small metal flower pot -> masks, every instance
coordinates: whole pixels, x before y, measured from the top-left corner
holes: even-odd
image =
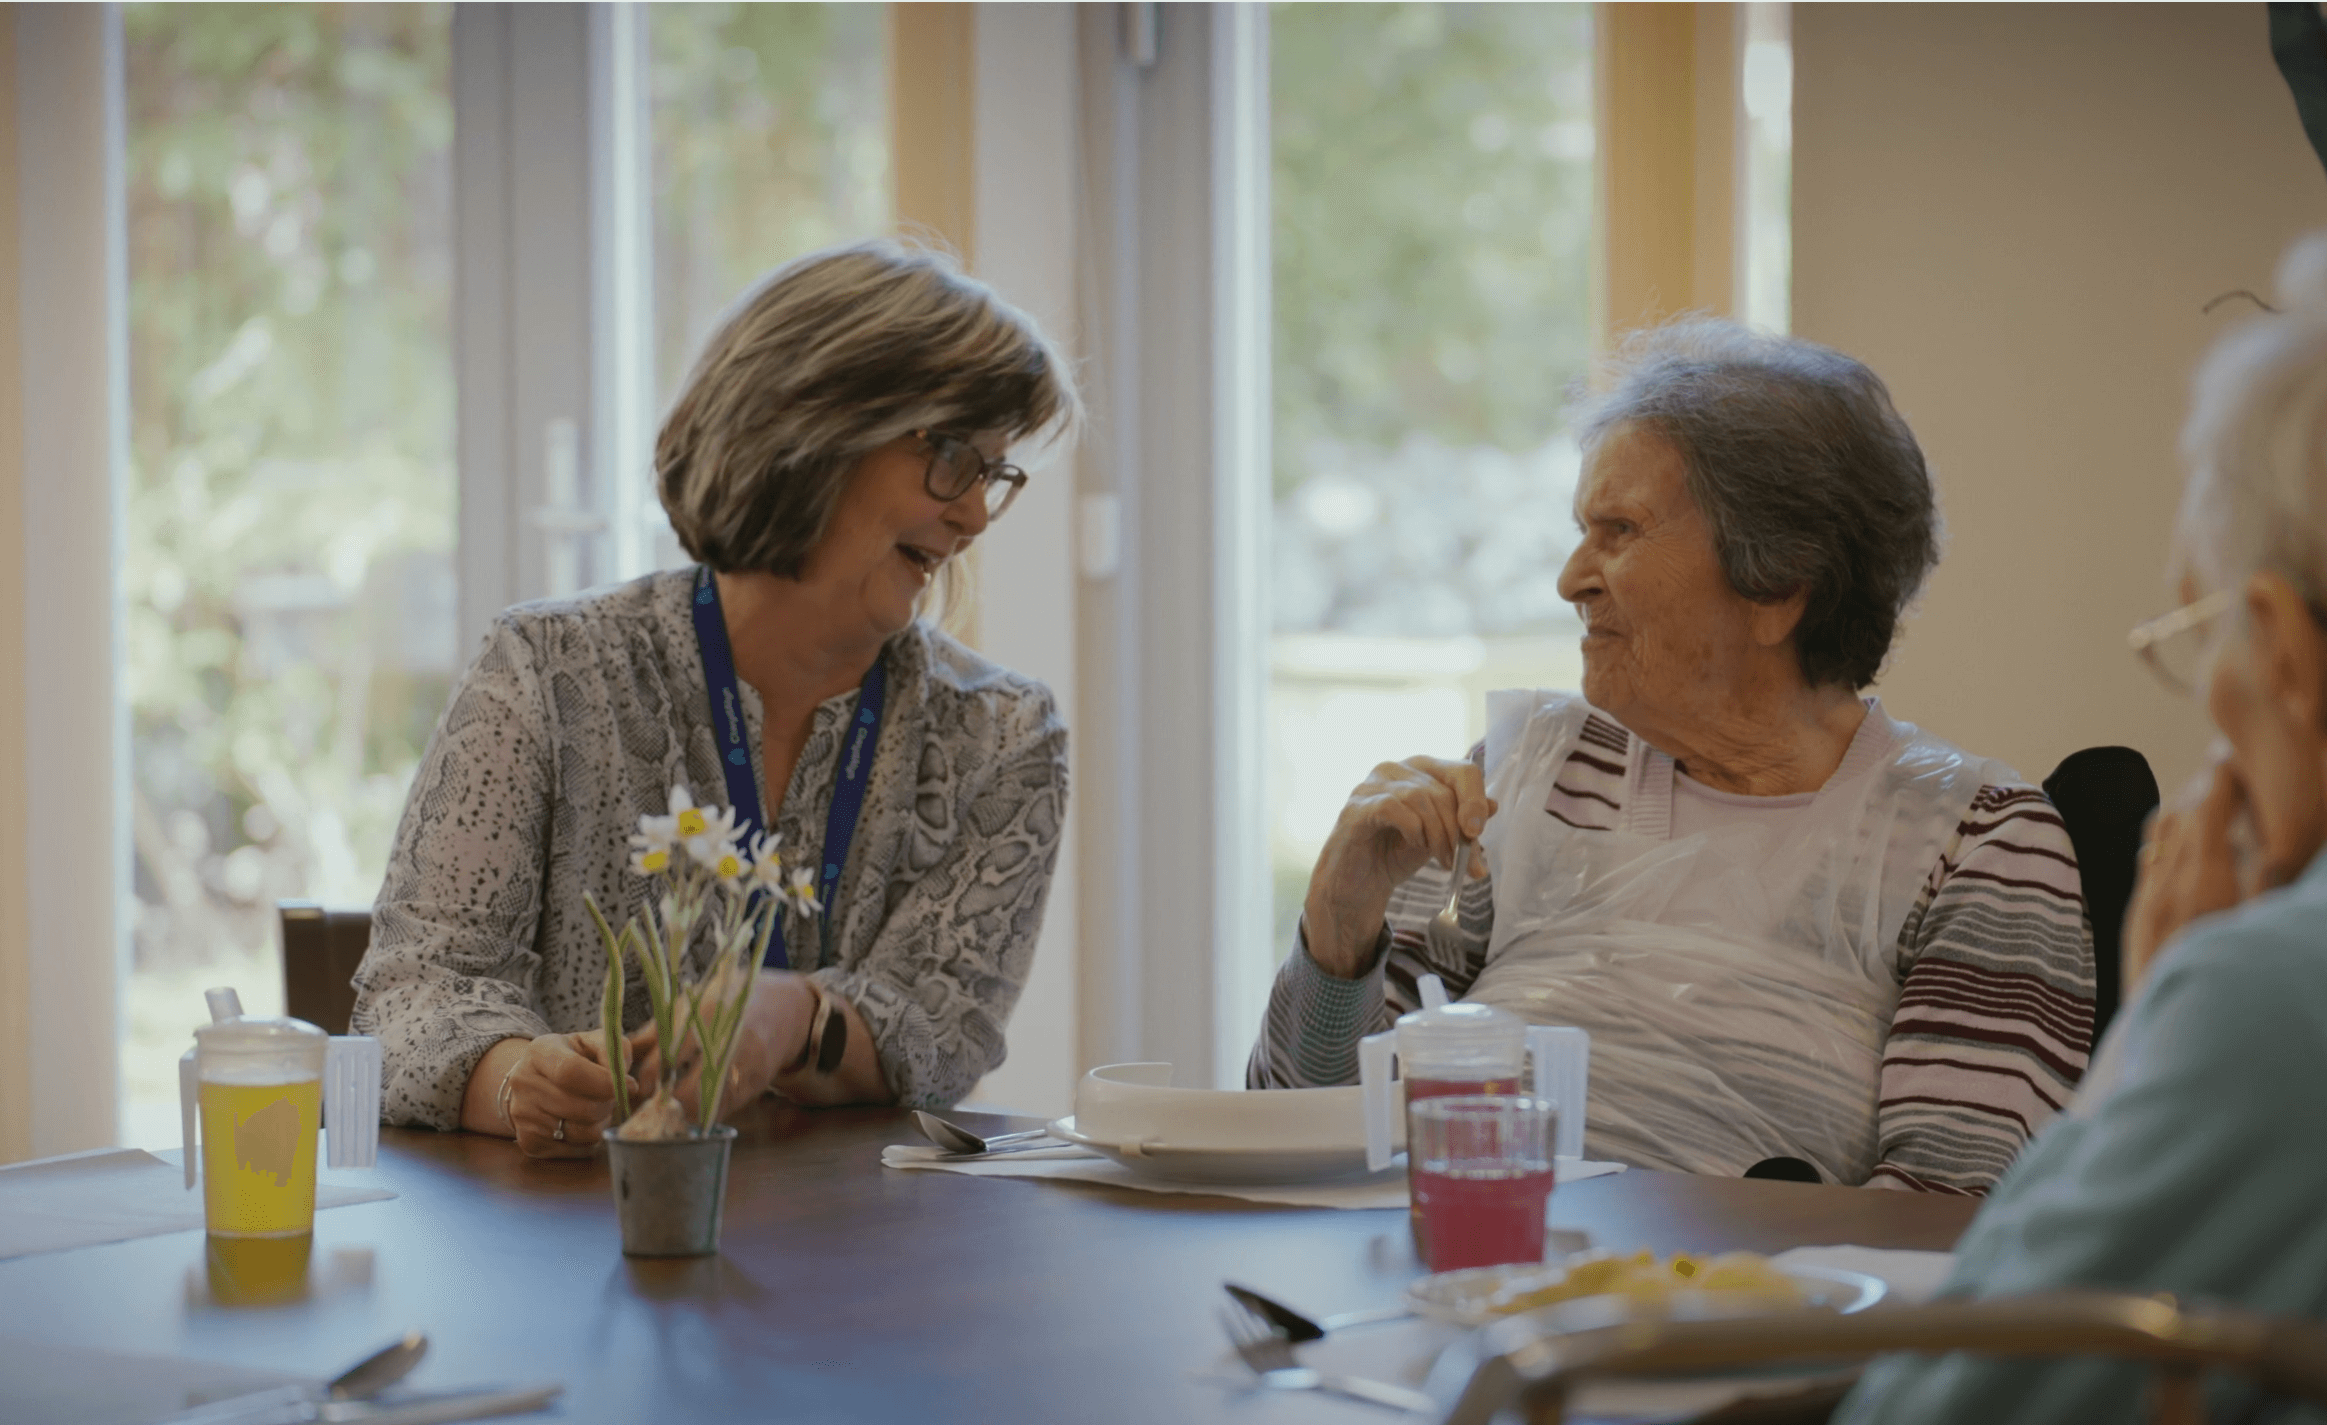
[[[627,1141],[615,1136],[607,1139],[612,1185],[625,1254],[650,1257],[702,1256],[717,1253],[730,1152],[738,1130],[723,1124],[704,1136],[662,1141]]]

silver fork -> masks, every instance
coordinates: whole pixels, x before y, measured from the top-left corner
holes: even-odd
[[[1462,891],[1466,882],[1474,843],[1465,839],[1459,845],[1454,858],[1452,888],[1446,906],[1426,924],[1425,939],[1437,960],[1446,961],[1458,957],[1460,950],[1460,933],[1459,908]]]
[[[1435,1414],[1439,1407],[1433,1398],[1417,1390],[1363,1378],[1325,1373],[1298,1363],[1291,1342],[1258,1315],[1239,1305],[1222,1309],[1222,1322],[1239,1357],[1255,1372],[1262,1385],[1281,1390],[1319,1390],[1411,1413]]]

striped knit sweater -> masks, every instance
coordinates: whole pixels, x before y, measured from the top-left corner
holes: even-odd
[[[1932,869],[1899,937],[1900,994],[1883,1050],[1877,1113],[1877,1163],[1867,1186],[1983,1195],[2033,1134],[2066,1103],[2085,1066],[2090,1044],[2094,985],[2090,934],[2071,842],[2042,791],[2025,783],[1983,786]],[[1422,929],[1447,901],[1448,872],[1432,865],[1395,889],[1371,973],[1351,981],[1328,975],[1311,960],[1300,934],[1279,973],[1247,1074],[1253,1088],[1349,1083],[1356,1079],[1356,1041],[1419,1005],[1418,976],[1434,971],[1456,998],[1468,992],[1486,962],[1494,915],[1493,885],[1482,879],[1465,888],[1459,910],[1462,933],[1455,954],[1435,960]],[[1609,831],[1624,824],[1632,734],[1596,712],[1556,777],[1551,800],[1539,810],[1586,831]]]

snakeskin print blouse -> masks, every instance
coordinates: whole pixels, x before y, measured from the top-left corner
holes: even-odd
[[[641,815],[663,813],[671,785],[685,784],[700,804],[727,802],[688,604],[693,570],[666,571],[573,599],[519,605],[500,616],[437,727],[406,803],[358,975],[354,1028],[384,1042],[384,1121],[455,1129],[473,1067],[498,1039],[596,1028],[607,959],[582,900],[586,890],[619,921],[642,905],[648,883],[629,872],[627,839]],[[1004,1058],[1004,1027],[1029,970],[1062,831],[1067,785],[1066,732],[1046,687],[988,662],[920,622],[885,646],[889,694],[860,824],[834,900],[833,950],[812,979],[860,1010],[899,1104],[936,1107],[952,1104]],[[819,706],[775,820],[789,864],[818,864],[840,742],[858,701],[854,689]],[[814,919],[792,916],[783,927],[797,969],[821,941]],[[742,685],[749,746],[762,789],[760,697]],[[625,996],[627,1029],[646,1022],[648,1000],[634,964]]]

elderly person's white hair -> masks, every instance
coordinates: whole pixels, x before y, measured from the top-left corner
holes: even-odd
[[[2198,367],[2191,414],[2183,432],[2183,452],[2190,471],[2177,528],[2177,565],[2206,592],[2235,588],[2261,569],[2284,575],[2316,609],[2327,604],[2327,230],[2298,239],[2281,261],[2276,280],[2281,312],[2254,318],[2221,339]]]

